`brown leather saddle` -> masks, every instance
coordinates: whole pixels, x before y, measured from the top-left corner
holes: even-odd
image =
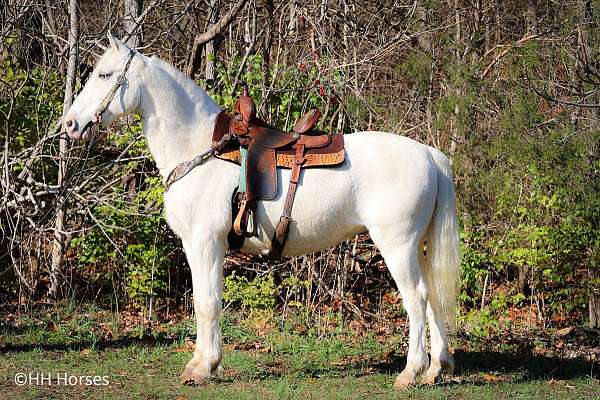
[[[213,145],[220,143],[225,135],[235,137],[238,141],[228,141],[226,145],[220,148],[215,157],[241,165],[243,175],[240,180],[241,184],[233,199],[234,216],[232,230],[229,236],[230,249],[241,248],[245,237],[257,236],[257,226],[254,219],[256,214],[256,205],[259,200],[273,200],[278,193],[277,167],[291,169],[291,174],[284,209],[273,235],[269,257],[280,258],[288,236],[291,219],[291,212],[302,169],[335,166],[343,163],[345,156],[343,134],[330,135],[313,129],[320,118],[320,112],[314,109],[309,111],[296,122],[291,132],[282,131],[270,126],[256,116],[256,108],[245,86],[243,92],[236,104],[236,115],[232,117],[223,112],[217,117],[213,134]]]

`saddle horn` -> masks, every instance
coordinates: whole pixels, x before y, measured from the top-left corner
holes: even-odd
[[[256,108],[252,99],[249,95],[247,83],[243,83],[242,93],[236,104],[236,112],[240,114],[246,128],[249,127],[251,121],[255,118],[256,114]]]

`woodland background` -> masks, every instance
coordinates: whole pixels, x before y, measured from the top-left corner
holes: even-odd
[[[327,0],[288,1],[266,0],[102,0],[0,1],[0,301],[5,316],[64,300],[92,303],[103,310],[137,313],[149,319],[191,314],[191,278],[179,240],[168,229],[162,213],[162,183],[135,117],[102,129],[94,143],[70,143],[57,128],[60,117],[91,72],[109,30],[146,54],[156,54],[194,77],[220,104],[231,110],[243,80],[248,83],[263,118],[285,128],[310,106],[322,110],[321,127],[327,131],[385,130],[395,132],[439,148],[452,158],[461,228],[462,265],[461,316],[463,328],[481,336],[516,322],[538,329],[600,325],[600,125],[600,1],[506,0],[397,1]],[[365,326],[405,319],[397,292],[379,254],[365,235],[323,252],[276,263],[234,254],[227,258],[224,301],[227,308],[282,317],[294,315],[321,327],[337,319]]]

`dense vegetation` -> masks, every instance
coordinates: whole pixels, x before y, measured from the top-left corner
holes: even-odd
[[[405,135],[443,150],[453,159],[462,235],[462,272],[461,311],[464,321],[482,335],[504,320],[520,320],[539,327],[598,324],[600,245],[600,135],[598,120],[600,72],[600,34],[598,1],[474,1],[304,2],[264,0],[248,2],[229,26],[209,44],[218,51],[204,55],[191,74],[223,106],[231,110],[242,80],[248,83],[264,119],[285,128],[310,106],[323,110],[322,128],[328,131],[385,130]],[[11,6],[4,9],[0,61],[0,128],[3,196],[0,205],[0,302],[24,309],[46,298],[56,210],[66,197],[66,239],[60,277],[62,298],[86,299],[111,310],[138,309],[150,314],[190,308],[191,282],[180,243],[169,230],[162,215],[162,181],[148,151],[136,118],[113,124],[92,144],[69,146],[67,183],[57,186],[59,150],[55,123],[62,113],[69,23],[62,1],[55,5]],[[274,264],[234,254],[226,262],[225,303],[249,312],[295,314],[325,324],[333,318],[355,319],[363,324],[404,318],[394,287],[379,255],[366,237],[358,237],[327,251]],[[185,70],[193,61],[193,36],[212,24],[211,6],[225,15],[232,6],[224,1],[151,1],[136,38],[145,45],[143,53],[154,53]],[[121,1],[79,4],[81,14],[77,82],[81,87],[93,66],[93,54],[103,52],[97,46],[109,28],[118,35],[123,33]]]

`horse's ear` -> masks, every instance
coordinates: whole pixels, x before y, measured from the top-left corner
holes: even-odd
[[[113,36],[111,32],[109,31],[107,35],[109,40],[110,47],[116,50],[119,50],[122,45],[121,41],[114,36]]]

